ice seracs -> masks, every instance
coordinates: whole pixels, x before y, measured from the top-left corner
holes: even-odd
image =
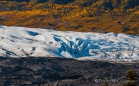
[[[17,26],[10,27],[4,26],[0,26],[0,56],[9,57],[56,57],[69,58],[88,59],[108,60],[135,61],[139,60],[139,36],[122,34],[123,33],[118,34],[110,33],[98,33],[88,32],[86,33],[82,32],[62,31],[57,31],[45,29],[37,28],[15,27]]]

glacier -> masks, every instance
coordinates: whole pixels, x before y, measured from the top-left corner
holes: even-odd
[[[63,31],[59,31],[47,29],[36,28],[32,28],[13,26],[10,27],[6,26],[0,26],[0,56],[7,57],[16,57],[14,58],[23,57],[53,57],[68,58],[72,58],[80,60],[96,60],[123,61],[139,61],[139,36],[135,35],[129,35],[121,33],[117,34],[110,32],[112,33],[105,33],[85,32],[81,32]]]

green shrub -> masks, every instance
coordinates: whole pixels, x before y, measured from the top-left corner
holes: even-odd
[[[129,69],[127,72],[127,77],[126,75],[127,81],[124,86],[137,86],[137,78],[135,74],[132,69]]]

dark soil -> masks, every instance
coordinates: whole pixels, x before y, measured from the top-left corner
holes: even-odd
[[[109,82],[109,86],[121,86],[125,83],[123,82],[121,82],[126,80],[126,71],[130,68],[132,68],[136,74],[139,79],[139,63],[128,64],[112,63],[97,61],[80,61],[72,59],[58,58],[35,58],[31,57],[25,58],[8,58],[0,57],[0,74],[1,84],[4,86],[103,86],[104,84],[103,79],[104,81],[106,77],[108,80],[112,80],[114,79],[119,80],[114,83],[114,81]],[[97,83],[95,82],[97,79],[101,80]]]

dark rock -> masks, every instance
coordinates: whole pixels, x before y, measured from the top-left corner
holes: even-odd
[[[1,82],[3,85],[4,86],[16,86],[14,85],[23,86],[48,86],[48,84],[52,83],[53,85],[57,83],[57,86],[90,86],[88,85],[95,86],[103,86],[104,83],[96,83],[95,81],[96,79],[100,79],[104,80],[106,78],[111,79],[115,79],[126,80],[126,71],[130,68],[132,68],[135,72],[138,78],[139,78],[139,63],[127,64],[113,63],[97,61],[80,61],[72,59],[60,58],[41,58],[37,57],[33,58],[34,57],[20,58],[8,58],[0,57],[0,76]],[[115,85],[115,83],[110,83],[110,85],[116,86],[121,86],[125,83],[118,83]]]

